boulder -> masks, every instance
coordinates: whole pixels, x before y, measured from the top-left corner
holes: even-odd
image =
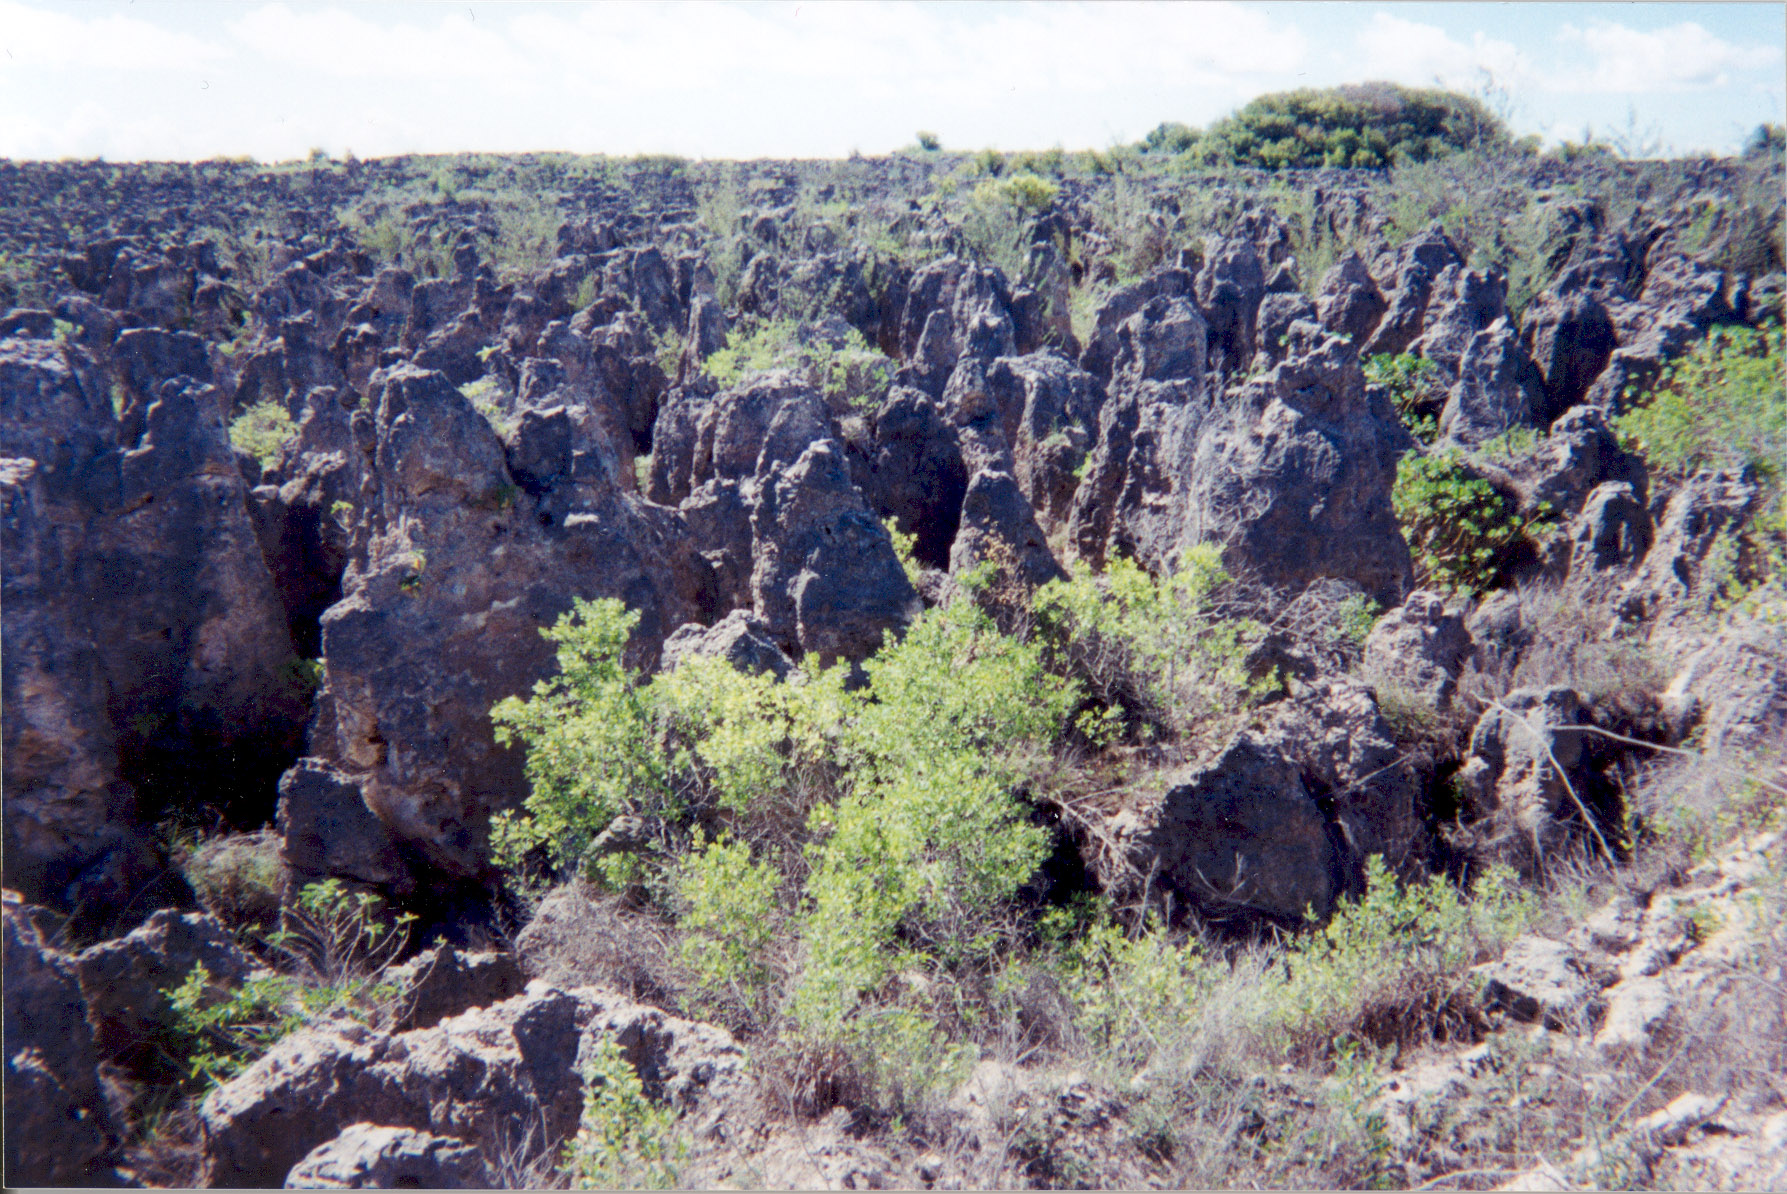
[[[1692,616],[1713,598],[1707,576],[1718,543],[1749,518],[1760,490],[1738,474],[1727,472],[1702,472],[1689,477],[1667,499],[1643,561],[1624,588],[1623,611],[1630,620],[1645,620],[1655,624],[1673,622]]]
[[[1424,314],[1422,334],[1410,344],[1407,351],[1433,362],[1447,380],[1459,377],[1464,356],[1474,337],[1506,316],[1504,283],[1498,275],[1490,275],[1455,264],[1447,266],[1434,281],[1427,309]]]
[[[1401,438],[1394,413],[1367,401],[1355,350],[1345,342],[1303,322],[1293,327],[1287,358],[1264,377],[1249,380],[1199,440],[1191,466],[1180,545],[1210,537],[1222,543],[1229,564],[1270,585],[1299,588],[1323,576],[1353,581],[1381,603],[1395,602],[1410,586],[1411,564],[1389,500]]]
[[[398,1030],[432,1027],[447,1018],[472,1009],[488,1007],[522,993],[526,983],[514,954],[500,951],[465,952],[443,943],[423,952],[403,964],[389,968],[382,979],[401,990],[392,1021]]]
[[[1431,846],[1424,789],[1428,778],[1404,750],[1381,712],[1373,690],[1351,677],[1323,677],[1295,686],[1293,699],[1276,704],[1258,734],[1296,767],[1302,785],[1330,823],[1338,881],[1354,895],[1363,891],[1364,861],[1369,855],[1380,855],[1393,872],[1408,877],[1424,873]]]
[[[778,679],[786,679],[795,669],[795,664],[776,645],[770,636],[768,627],[746,610],[734,610],[710,628],[692,622],[680,628],[666,640],[663,653],[663,669],[668,671],[687,659],[701,657],[721,658],[739,670],[751,674],[769,674]]]
[[[199,1109],[203,1130],[203,1180],[207,1186],[278,1187],[304,1157],[360,1122],[456,1137],[489,1158],[499,1155],[518,1125],[538,1124],[545,1148],[556,1148],[577,1127],[585,1090],[580,1071],[599,1041],[612,1038],[641,1078],[648,1098],[699,1113],[692,1122],[702,1126],[723,1116],[743,1089],[744,1052],[722,1029],[681,1020],[593,987],[566,992],[535,981],[519,996],[408,1032],[387,1034],[341,1018],[286,1037],[242,1074],[210,1093]]]
[[[1483,1000],[1488,1007],[1504,1010],[1516,1019],[1528,1022],[1541,1022],[1552,1028],[1581,1028],[1601,1010],[1595,1000],[1597,987],[1582,971],[1582,966],[1566,944],[1528,935],[1512,942],[1498,961],[1480,966],[1473,971],[1483,982]]]
[[[1383,615],[1373,627],[1364,647],[1363,671],[1378,681],[1395,684],[1442,712],[1451,707],[1459,676],[1475,648],[1461,612],[1448,608],[1445,596],[1439,593],[1420,591],[1410,594],[1400,607]]]
[[[1102,382],[1109,382],[1119,348],[1118,331],[1152,300],[1163,297],[1193,298],[1197,282],[1192,273],[1179,268],[1165,268],[1153,272],[1141,279],[1112,291],[1104,300],[1095,315],[1094,328],[1079,358],[1079,367]]]
[[[1301,923],[1308,911],[1325,918],[1343,887],[1343,866],[1323,815],[1293,762],[1259,735],[1244,730],[1209,762],[1186,768],[1170,777],[1163,793],[1120,813],[1111,826],[1126,849],[1129,865],[1152,880],[1153,887],[1215,919],[1258,914],[1290,924]]]
[[[642,616],[628,647],[629,665],[650,668],[671,628],[702,619],[711,602],[707,564],[694,554],[681,519],[595,477],[576,480],[566,506],[543,508],[512,479],[504,446],[484,418],[439,374],[403,366],[383,374],[372,432],[374,466],[365,545],[343,577],[343,597],[321,619],[326,682],[310,752],[347,776],[389,836],[434,875],[455,881],[477,878],[487,863],[488,814],[519,802],[526,790],[519,752],[497,748],[487,711],[501,698],[528,691],[554,667],[553,647],[539,635],[580,597],[619,597]],[[355,865],[385,866],[380,846],[368,855],[350,850]]]
[[[1572,589],[1592,598],[1610,591],[1637,566],[1651,546],[1653,531],[1649,512],[1632,485],[1625,482],[1604,482],[1592,491],[1569,527],[1569,576]]]
[[[950,552],[950,573],[957,576],[982,562],[991,561],[1008,569],[1017,581],[1031,590],[1054,579],[1066,579],[1066,572],[1054,558],[1030,505],[1010,473],[998,470],[977,472],[969,484],[963,503],[960,526]]]
[[[1598,850],[1597,839],[1606,840],[1598,822],[1606,816],[1602,805],[1609,797],[1592,767],[1584,730],[1559,728],[1586,724],[1590,718],[1584,698],[1568,687],[1514,690],[1483,714],[1472,734],[1465,763],[1455,777],[1465,828],[1459,843],[1483,858],[1501,859],[1531,872],[1581,834],[1589,837],[1589,849]]]
[[[939,399],[959,361],[966,356],[985,361],[1017,354],[1016,328],[1010,312],[1011,298],[1004,278],[995,270],[949,256],[923,266],[911,279],[899,327],[900,360],[904,361],[894,380]]]
[[[1542,376],[1546,408],[1563,411],[1582,402],[1617,346],[1617,334],[1604,302],[1591,290],[1554,286],[1531,301],[1520,321],[1520,341]]]
[[[1317,319],[1325,329],[1361,345],[1365,344],[1387,308],[1387,304],[1357,250],[1350,250],[1321,278],[1317,298]]]
[[[795,657],[814,651],[827,658],[861,659],[878,648],[886,631],[901,629],[916,610],[918,601],[893,551],[891,539],[852,481],[846,451],[833,435],[834,424],[821,396],[788,373],[774,372],[711,396],[684,390],[665,403],[654,442],[652,493],[655,500],[680,502],[694,547],[718,564],[719,602],[734,608],[748,606],[778,648]],[[922,401],[914,413],[926,416]]]
[[[1370,336],[1359,351],[1362,358],[1383,354],[1401,354],[1424,332],[1426,312],[1437,280],[1448,267],[1464,265],[1464,257],[1436,223],[1407,240],[1394,255],[1373,271],[1377,277],[1392,279],[1383,289],[1387,308]]]
[[[163,909],[127,935],[89,947],[73,959],[95,1045],[100,1055],[144,1075],[166,1077],[165,1037],[176,1025],[176,1015],[165,991],[184,982],[200,964],[217,984],[227,989],[239,986],[257,966],[253,958],[238,946],[225,927],[210,914]]]
[[[1779,743],[1787,724],[1787,650],[1776,633],[1765,623],[1733,623],[1725,633],[1688,654],[1663,694],[1662,702],[1677,738],[1692,735],[1698,748],[1710,752],[1766,750]]]
[[[265,801],[272,776],[296,751],[307,710],[285,611],[263,560],[216,391],[184,376],[162,382],[136,420],[135,439],[123,435],[95,365],[81,350],[47,341],[0,341],[0,456],[14,459],[5,471],[5,717],[7,875],[30,898],[107,915],[132,905],[145,912],[156,905],[139,897],[156,864],[138,822],[131,775],[153,777],[159,801],[201,800],[234,812]]]
[[[1109,400],[1100,416],[1099,440],[1074,503],[1068,534],[1080,556],[1098,564],[1114,552],[1131,554],[1152,570],[1176,568],[1185,548],[1206,539],[1220,542],[1230,566],[1268,585],[1299,588],[1323,576],[1351,580],[1383,603],[1397,602],[1410,583],[1409,555],[1389,503],[1396,459],[1407,439],[1387,402],[1368,398],[1354,348],[1309,322],[1293,325],[1284,362],[1212,403],[1200,377],[1150,378],[1146,351],[1135,356],[1141,379]],[[1167,318],[1170,303],[1137,314]]]
[[[398,849],[396,840],[366,804],[360,783],[321,758],[305,757],[280,778],[277,825],[281,840],[281,858],[291,872],[295,890],[315,881],[338,878],[407,895],[415,883]]]
[[[749,518],[755,545],[750,585],[754,611],[777,640],[827,660],[864,658],[879,648],[886,633],[900,630],[918,611],[918,600],[893,551],[887,531],[871,513],[850,480],[844,454],[834,440],[822,439],[810,444],[788,468],[775,468],[758,480],[757,501]]]
[[[283,1186],[290,1189],[403,1188],[432,1189],[486,1189],[494,1185],[489,1167],[478,1150],[459,1139],[406,1128],[385,1127],[369,1123],[356,1123],[305,1155],[288,1173]]]
[[[1473,447],[1519,427],[1546,426],[1551,420],[1545,407],[1541,376],[1520,347],[1516,333],[1504,318],[1495,323],[1471,336],[1458,359],[1458,379],[1440,416],[1440,434],[1447,441]]]
[[[1268,368],[1282,358],[1286,338],[1291,326],[1300,320],[1319,321],[1319,307],[1300,292],[1279,294],[1268,294],[1260,304],[1254,338],[1259,356],[1255,358],[1255,371],[1260,371],[1260,366]]]
[[[1053,352],[1038,352],[1027,356],[997,359],[987,371],[986,389],[998,411],[998,425],[1012,456],[1012,474],[1039,522],[1046,527],[1062,526],[1068,517],[1079,480],[1077,472],[1089,452],[1097,432],[1098,414],[1103,397],[1094,377]]]
[[[968,478],[957,430],[934,400],[917,390],[895,386],[873,419],[875,453],[863,493],[880,518],[893,518],[902,533],[915,535],[914,557],[932,567],[946,567],[951,543],[955,537]],[[1003,381],[1014,372],[995,368],[994,377]]]

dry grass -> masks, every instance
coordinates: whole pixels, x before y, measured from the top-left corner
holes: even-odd
[[[601,895],[578,880],[554,889],[541,902],[533,920],[517,938],[517,948],[527,975],[565,987],[601,986],[627,994],[631,998],[676,1011],[681,1008],[680,994],[689,980],[678,959],[675,926],[661,916],[619,895]]]

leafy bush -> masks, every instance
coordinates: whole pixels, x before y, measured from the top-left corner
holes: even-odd
[[[196,964],[183,982],[166,990],[176,1021],[166,1051],[186,1068],[189,1082],[201,1092],[236,1075],[279,1040],[320,1017],[341,1009],[364,1020],[392,1002],[398,992],[381,981],[387,968],[406,944],[413,915],[398,916],[388,924],[381,915],[378,896],[347,891],[339,879],[307,885],[288,915],[288,927],[267,936],[266,943],[281,957],[286,973],[260,974],[233,990],[219,988],[203,963]]]
[[[1741,530],[1722,533],[1707,558],[1703,584],[1717,606],[1780,619],[1787,591],[1787,489],[1782,473],[1787,467],[1787,339],[1780,324],[1761,329],[1715,328],[1686,355],[1672,363],[1642,402],[1615,420],[1628,447],[1642,452],[1649,463],[1676,478],[1700,469],[1743,469],[1763,486],[1756,512]]]
[[[277,461],[284,446],[297,436],[298,429],[284,405],[268,399],[251,407],[231,422],[229,432],[232,446],[253,456],[263,469],[272,467]]]
[[[1101,1058],[1114,1067],[1132,1072],[1145,1065],[1156,1070],[1169,1060],[1161,1056],[1182,1039],[1185,1026],[1194,1021],[1218,971],[1209,965],[1195,941],[1174,944],[1160,926],[1132,937],[1106,915],[1082,930],[1062,951],[1060,971],[1062,991],[1072,1003],[1075,1026]]]
[[[1317,1042],[1333,1038],[1337,1025],[1349,1025],[1373,1035],[1432,1031],[1452,1009],[1453,997],[1464,994],[1465,972],[1529,926],[1538,912],[1535,898],[1519,890],[1516,876],[1507,867],[1492,867],[1477,880],[1471,899],[1465,899],[1442,875],[1423,883],[1398,886],[1378,854],[1367,858],[1365,895],[1341,903],[1325,927],[1296,939],[1284,951],[1280,965],[1269,971],[1262,1001],[1268,1020],[1288,1034],[1287,1040]]]
[[[531,699],[507,698],[491,710],[498,744],[506,746],[519,740],[527,745],[526,773],[531,788],[520,817],[506,811],[491,820],[491,852],[500,865],[517,869],[529,853],[542,848],[556,868],[600,868],[612,865],[608,857],[589,853],[595,838],[621,813],[675,814],[682,808],[658,743],[653,712],[636,674],[623,663],[624,644],[640,616],[617,601],[577,599],[571,612],[540,633],[557,644],[558,675],[537,683]]]
[[[1512,504],[1482,478],[1473,474],[1455,451],[1432,453],[1409,452],[1400,461],[1392,496],[1393,506],[1414,558],[1417,583],[1476,594],[1491,585],[1503,566],[1511,549],[1523,542],[1536,520],[1547,512],[1542,509],[1532,520],[1519,517]]]
[[[1760,330],[1737,327],[1715,328],[1690,351],[1667,367],[1654,387],[1615,422],[1621,434],[1653,464],[1678,475],[1706,468],[1751,468],[1772,485],[1778,484],[1787,456],[1787,345],[1781,325]]]
[[[304,1018],[292,1006],[292,981],[282,976],[267,975],[255,978],[230,992],[217,987],[204,963],[197,963],[182,983],[166,991],[176,1017],[171,1052],[186,1065],[188,1082],[202,1092],[235,1076],[277,1042],[301,1026]]]
[[[865,664],[870,696],[840,728],[840,750],[851,788],[835,805],[816,808],[810,825],[822,840],[807,888],[812,910],[805,927],[808,962],[795,997],[795,1017],[821,1036],[843,1030],[853,1007],[901,968],[913,964],[914,946],[951,964],[984,954],[992,945],[995,914],[1034,873],[1048,851],[1045,833],[1027,821],[1014,791],[1078,700],[1078,687],[1046,672],[1040,647],[1001,635],[973,603],[962,601],[921,614],[900,642],[885,648]]]
[[[1486,107],[1471,97],[1437,89],[1411,89],[1388,83],[1375,82],[1322,90],[1306,89],[1262,96],[1210,127],[1195,147],[1198,157],[1207,163],[1271,168],[1302,167],[1381,167],[1404,161],[1419,162],[1468,149],[1505,146],[1510,143],[1507,129]]]
[[[370,893],[350,891],[338,878],[305,885],[295,906],[287,910],[286,925],[266,939],[316,985],[332,991],[351,992],[369,988],[403,950],[416,915],[407,912],[387,921],[381,909],[382,899]]]
[[[1245,669],[1246,654],[1265,635],[1264,627],[1250,619],[1224,617],[1216,598],[1231,581],[1215,544],[1200,544],[1188,549],[1178,570],[1156,580],[1129,559],[1114,559],[1102,576],[1087,574],[1048,583],[1037,591],[1034,604],[1042,634],[1087,684],[1090,692],[1108,707],[1124,706],[1184,728],[1196,719],[1242,709],[1269,685],[1252,680]]]
[[[1031,224],[1035,216],[1053,204],[1059,189],[1056,184],[1029,172],[1018,172],[980,182],[968,194],[962,208],[962,234],[970,249],[997,268],[1010,280],[1022,276],[1029,245]]]
[[[730,826],[733,839],[697,849],[676,871],[689,962],[701,994],[757,1024],[775,1015],[773,909],[784,881],[801,887],[800,911],[787,926],[802,939],[804,967],[793,980],[788,1013],[810,1042],[846,1048],[867,1080],[887,1097],[903,1099],[959,1070],[960,1056],[943,1047],[925,1010],[904,1003],[902,974],[958,967],[985,956],[999,939],[1004,910],[1047,855],[1047,833],[1028,818],[1017,790],[1042,768],[1046,750],[1080,696],[1077,686],[1046,671],[1040,646],[1007,637],[970,601],[928,611],[861,667],[867,684],[846,692],[844,668],[820,669],[813,660],[789,682],[738,673],[721,660],[695,660],[646,683],[621,663],[625,637],[637,619],[614,601],[582,602],[547,634],[560,644],[560,675],[537,686],[531,700],[508,699],[492,711],[503,741],[525,740],[531,789],[522,814],[493,822],[493,848],[506,866],[538,848],[558,867],[586,866],[595,837],[623,811],[660,817],[674,845],[677,821],[696,815]],[[750,840],[784,843],[775,853],[752,859]]]
[[[564,1163],[578,1189],[677,1189],[678,1165],[687,1154],[687,1142],[677,1133],[675,1108],[652,1103],[636,1070],[626,1060],[618,1043],[607,1035],[594,1048],[584,1066],[585,1098],[579,1130],[566,1145]]]
[[[1365,363],[1364,372],[1367,382],[1385,387],[1406,428],[1422,443],[1430,443],[1438,434],[1437,418],[1447,400],[1447,391],[1443,376],[1436,363],[1426,358],[1404,353],[1375,355]]]
[[[873,410],[885,396],[893,375],[893,362],[866,341],[856,327],[845,328],[837,344],[829,343],[822,332],[816,332],[785,318],[760,323],[729,335],[727,346],[709,355],[702,364],[703,371],[722,387],[732,387],[750,375],[782,367],[799,373],[830,399],[846,401],[863,410]]]
[[[1144,153],[1178,154],[1193,149],[1202,137],[1197,129],[1179,122],[1163,122],[1150,131],[1136,147]]]
[[[915,136],[916,142],[920,149],[926,152],[938,152],[941,148],[941,140],[936,133],[921,129]]]
[[[723,1016],[727,1008],[738,1008],[747,1023],[761,1024],[769,1018],[771,972],[768,955],[778,928],[778,891],[781,877],[774,867],[752,859],[748,843],[718,841],[689,856],[679,874],[678,893],[681,900],[682,959],[694,976],[695,995],[701,1002],[719,1007]]]

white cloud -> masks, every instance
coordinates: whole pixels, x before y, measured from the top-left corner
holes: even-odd
[[[269,59],[309,71],[340,77],[377,78],[429,78],[481,80],[504,75],[520,76],[528,67],[502,34],[457,6],[450,10],[424,9],[427,14],[442,13],[429,24],[399,23],[385,26],[338,8],[293,10],[282,4],[272,4],[255,10],[229,24],[229,32],[247,47]]]
[[[1518,88],[1531,84],[1534,72],[1528,57],[1511,43],[1489,37],[1480,31],[1474,32],[1470,44],[1459,41],[1439,27],[1403,19],[1378,11],[1356,37],[1362,77],[1418,85],[1432,85],[1436,80],[1446,87],[1471,89],[1492,78],[1502,88]]]
[[[7,69],[38,67],[122,70],[157,70],[190,68],[229,56],[224,47],[183,33],[166,30],[144,20],[120,15],[92,17],[75,14],[80,10],[35,8],[5,0],[0,0],[0,49],[5,49]]]
[[[1693,21],[1651,31],[1642,31],[1611,22],[1595,22],[1585,29],[1567,24],[1559,30],[1559,40],[1583,46],[1591,59],[1587,70],[1567,72],[1551,82],[1555,90],[1622,93],[1688,90],[1727,86],[1732,72],[1762,69],[1782,62],[1780,46],[1739,46],[1723,40]]]

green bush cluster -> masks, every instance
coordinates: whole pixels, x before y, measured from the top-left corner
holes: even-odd
[[[833,346],[818,336],[805,332],[791,317],[743,324],[729,336],[727,346],[708,355],[701,369],[721,387],[733,387],[751,375],[778,368],[792,369],[831,399],[845,401],[860,409],[873,410],[883,399],[892,380],[893,362],[869,343],[856,328],[847,329],[840,345]]]
[[[267,399],[249,408],[229,423],[229,435],[232,446],[254,457],[263,469],[272,467],[277,461],[282,450],[298,434],[298,427],[282,403]]]
[[[1543,508],[1532,518],[1521,517],[1512,502],[1472,472],[1458,452],[1409,452],[1400,461],[1392,495],[1393,507],[1414,558],[1417,583],[1474,594],[1491,586],[1511,554],[1547,512]]]
[[[1405,1022],[1412,1034],[1434,1026],[1420,1019],[1445,1016],[1453,1002],[1466,994],[1466,974],[1471,967],[1496,955],[1503,944],[1531,926],[1537,914],[1537,898],[1521,890],[1512,869],[1497,865],[1479,877],[1469,900],[1440,875],[1421,883],[1398,884],[1378,854],[1366,859],[1366,891],[1359,899],[1341,902],[1326,925],[1293,941],[1267,973],[1261,997],[1269,1019],[1289,1040],[1320,1040],[1332,1034],[1335,1024],[1372,1016]]]
[[[281,1039],[324,1016],[340,1011],[368,1020],[394,1001],[399,992],[382,981],[385,971],[405,946],[414,915],[385,918],[378,896],[348,891],[339,879],[306,885],[281,930],[266,934],[262,942],[283,965],[279,972],[258,974],[232,990],[219,984],[201,962],[181,982],[165,991],[174,1015],[173,1029],[161,1046],[166,1057],[186,1071],[186,1083],[199,1094],[235,1076]]]
[[[1721,533],[1705,563],[1705,587],[1718,605],[1781,618],[1787,593],[1787,491],[1782,473],[1787,469],[1787,335],[1778,323],[1759,329],[1725,327],[1712,329],[1691,351],[1668,366],[1652,389],[1615,421],[1627,448],[1641,452],[1650,464],[1676,479],[1704,468],[1741,470],[1762,486],[1754,515],[1740,531]]]
[[[1616,419],[1616,426],[1630,447],[1642,452],[1649,462],[1675,475],[1716,468],[1751,469],[1771,485],[1778,485],[1787,457],[1787,338],[1779,324],[1763,329],[1724,327],[1713,329],[1684,356],[1671,363],[1646,395],[1627,394],[1634,406]]]
[[[899,1005],[900,974],[961,965],[990,951],[1009,901],[1043,861],[1047,839],[1027,818],[1016,791],[1042,760],[1080,694],[1076,684],[1047,672],[1040,646],[1005,636],[969,601],[930,611],[862,666],[867,684],[848,691],[845,668],[822,668],[813,659],[789,682],[740,673],[722,661],[697,659],[649,682],[628,671],[621,657],[635,617],[613,601],[581,603],[547,635],[560,644],[560,673],[524,701],[512,697],[493,710],[501,742],[525,741],[531,790],[521,813],[496,818],[492,841],[498,860],[513,868],[535,853],[555,871],[576,870],[630,883],[655,866],[683,912],[684,952],[700,992],[748,1023],[784,1015],[811,1038],[846,1044],[871,1071],[897,1041],[925,1056],[932,1027],[919,1008]],[[664,825],[665,853],[652,861],[597,850],[600,833],[624,813]],[[775,907],[786,894],[797,909],[786,920],[804,961],[776,995]],[[714,829],[712,841],[678,827],[699,821]],[[885,1085],[912,1080],[882,1073]]]
[[[1438,417],[1447,398],[1447,391],[1443,376],[1436,363],[1423,357],[1405,353],[1375,355],[1364,364],[1366,382],[1385,386],[1404,425],[1415,438],[1424,444],[1431,443],[1438,435]]]
[[[1040,631],[1108,709],[1126,708],[1177,730],[1196,721],[1243,709],[1272,687],[1272,680],[1250,677],[1245,656],[1265,635],[1265,628],[1252,619],[1224,614],[1218,596],[1232,582],[1216,545],[1205,543],[1187,549],[1177,570],[1155,579],[1131,560],[1115,558],[1102,576],[1086,573],[1040,587],[1034,601]]]
[[[651,1102],[636,1070],[627,1061],[617,1041],[610,1034],[597,1043],[583,1067],[586,1097],[578,1130],[565,1147],[564,1166],[576,1189],[658,1190],[679,1188],[678,1166],[687,1154],[688,1143],[677,1127],[675,1109]]]
[[[990,177],[976,184],[967,194],[961,208],[961,227],[964,240],[975,253],[1001,270],[1007,278],[1016,279],[1023,275],[1034,217],[1054,203],[1059,186],[1031,171],[1005,172],[1002,177]]]
[[[1375,82],[1327,89],[1305,89],[1262,96],[1213,125],[1186,150],[1206,164],[1263,167],[1382,167],[1404,162],[1421,162],[1465,150],[1507,146],[1511,142],[1504,124],[1480,102],[1468,96],[1437,89],[1412,89],[1389,83]],[[1162,148],[1170,141],[1186,141],[1186,132],[1161,131]]]

